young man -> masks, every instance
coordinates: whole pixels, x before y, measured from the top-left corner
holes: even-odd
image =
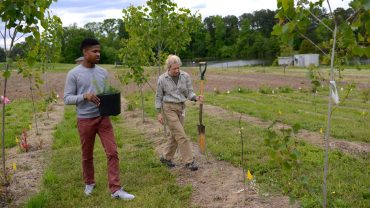
[[[195,163],[190,139],[186,137],[184,128],[185,108],[185,101],[188,100],[203,102],[203,96],[196,96],[193,90],[190,76],[185,72],[180,70],[181,62],[180,58],[175,55],[171,55],[167,58],[165,67],[167,71],[159,77],[157,86],[155,106],[158,112],[157,119],[161,124],[165,123],[161,113],[161,109],[163,106],[163,113],[167,120],[171,135],[167,143],[162,156],[161,155],[160,161],[170,167],[174,167],[175,165],[172,160],[177,148],[178,148],[186,167],[192,171],[198,170],[198,167]]]
[[[99,61],[100,57],[100,45],[98,41],[94,39],[86,39],[82,41],[80,49],[83,53],[83,62],[68,72],[64,92],[64,101],[66,105],[76,105],[77,117],[77,125],[80,137],[82,153],[82,161],[83,177],[85,184],[85,195],[90,197],[95,186],[93,154],[96,133],[98,134],[105,151],[108,163],[108,173],[109,187],[112,197],[127,200],[132,200],[135,196],[124,191],[120,185],[119,170],[119,161],[116,142],[115,141],[113,129],[109,116],[100,116],[98,107],[100,101],[96,94],[98,88],[103,89],[105,82],[108,77],[108,72],[104,69],[96,65]]]

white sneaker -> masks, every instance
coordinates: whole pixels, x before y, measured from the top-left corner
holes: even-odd
[[[91,196],[92,192],[95,187],[95,184],[87,184],[86,186],[85,184],[85,188],[84,192],[86,196]]]
[[[131,200],[135,198],[135,196],[126,192],[122,189],[122,188],[118,190],[112,194],[111,195],[112,198],[127,200]]]

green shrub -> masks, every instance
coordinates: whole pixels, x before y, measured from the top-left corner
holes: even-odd
[[[273,89],[271,87],[267,86],[262,86],[259,88],[259,92],[263,94],[272,94],[273,93]]]
[[[279,92],[284,93],[290,93],[294,91],[290,86],[282,86],[284,87],[279,87]]]

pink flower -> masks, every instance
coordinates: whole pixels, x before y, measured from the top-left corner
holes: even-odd
[[[5,102],[3,103],[8,104],[11,102],[10,99],[6,98],[8,97],[1,96],[0,99],[1,97],[1,102]]]

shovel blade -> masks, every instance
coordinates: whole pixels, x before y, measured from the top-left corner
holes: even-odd
[[[203,125],[198,125],[199,142],[200,149],[202,154],[204,154],[206,145],[205,140],[205,126]]]

